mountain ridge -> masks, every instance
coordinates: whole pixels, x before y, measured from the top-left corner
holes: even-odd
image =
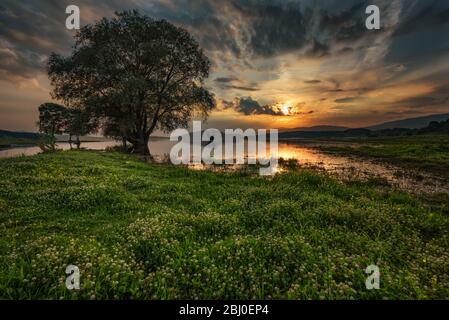
[[[379,124],[361,128],[351,128],[342,126],[328,125],[320,125],[308,127],[302,127],[287,129],[279,129],[281,134],[294,133],[307,133],[313,135],[313,133],[327,133],[324,135],[335,133],[341,133],[349,131],[363,130],[367,129],[373,131],[377,131],[391,129],[421,129],[427,127],[432,122],[443,122],[449,119],[449,113],[437,114],[420,117],[402,119],[381,123]],[[35,139],[39,138],[40,134],[34,132],[18,131],[0,130],[0,137],[6,137],[30,139]]]
[[[366,127],[366,129],[372,130],[374,131],[388,129],[397,129],[401,128],[408,129],[421,129],[427,127],[430,123],[435,121],[440,122],[445,121],[449,119],[449,113],[444,114],[437,114],[419,117],[402,119],[401,120],[397,120],[386,122],[376,125]]]

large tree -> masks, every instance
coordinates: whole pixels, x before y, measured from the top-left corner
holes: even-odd
[[[53,93],[54,98],[62,100],[69,106],[74,107],[90,106],[100,115],[105,118],[110,127],[119,128],[124,137],[133,145],[132,150],[137,153],[149,154],[148,141],[152,132],[157,129],[167,132],[180,127],[187,127],[193,116],[200,115],[205,119],[215,106],[213,95],[202,85],[209,74],[210,62],[196,41],[187,31],[164,20],[154,20],[135,11],[117,13],[113,19],[103,19],[95,24],[83,27],[77,34],[73,53],[66,58],[54,53],[50,56],[48,67],[49,77],[54,88]],[[122,121],[125,114],[127,121]]]

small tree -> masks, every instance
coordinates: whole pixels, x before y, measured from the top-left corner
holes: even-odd
[[[128,152],[128,138],[131,134],[131,129],[134,125],[134,116],[128,113],[128,108],[124,107],[117,107],[108,111],[109,116],[105,118],[102,125],[103,131],[104,136],[109,137],[122,142],[122,148],[124,152]]]
[[[113,128],[120,128],[121,134],[126,134],[126,140],[130,142],[134,153],[149,154],[148,144],[150,136],[156,128],[168,132],[179,127],[187,127],[193,116],[199,114],[206,118],[215,105],[213,96],[202,84],[209,74],[210,63],[196,41],[187,31],[164,20],[154,20],[135,11],[116,14],[112,19],[103,19],[96,24],[83,27],[77,34],[73,53],[67,58],[54,53],[49,57],[48,72],[51,83],[54,87],[53,97],[62,100],[67,106],[78,107],[88,105],[93,107]],[[121,118],[124,113],[131,121],[122,122]],[[125,122],[127,127],[121,128]]]
[[[80,137],[96,131],[98,127],[98,122],[97,118],[92,115],[86,108],[82,109],[75,108],[67,109],[67,118],[65,131],[69,134],[69,143],[72,144],[72,137],[74,136],[76,137],[75,144],[79,150],[81,144]]]
[[[67,123],[67,109],[63,106],[58,104],[52,103],[44,103],[38,107],[39,113],[39,120],[38,124],[40,132],[45,134],[44,141],[40,144],[41,148],[45,151],[51,150],[55,150],[56,140],[55,135],[63,133]]]
[[[104,136],[112,138],[121,141],[122,145],[122,148],[123,152],[128,152],[128,145],[127,141],[128,131],[130,126],[128,122],[124,119],[120,120],[118,118],[113,121],[110,121],[106,120],[106,121],[103,125],[103,132]]]

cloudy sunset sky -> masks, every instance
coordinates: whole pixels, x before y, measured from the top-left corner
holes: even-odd
[[[319,125],[338,125],[352,127],[368,126],[386,121],[440,113],[449,113],[449,1],[445,0],[323,0],[319,1],[305,0],[290,1],[276,0],[114,0],[105,1],[46,0],[19,1],[0,0],[0,129],[36,131],[37,106],[51,100],[49,93],[51,89],[45,71],[46,60],[51,52],[70,54],[74,32],[65,29],[66,5],[74,4],[80,7],[82,26],[113,15],[114,11],[137,9],[154,18],[165,19],[190,31],[205,50],[212,63],[212,71],[207,83],[208,88],[217,95],[218,109],[210,117],[207,126],[221,128],[244,127],[288,128]],[[365,9],[372,3],[381,8],[381,30],[367,30]]]

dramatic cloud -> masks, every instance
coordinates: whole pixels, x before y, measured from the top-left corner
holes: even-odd
[[[410,5],[407,10],[407,16],[403,20],[399,28],[395,32],[395,36],[399,36],[427,30],[433,31],[432,30],[444,27],[449,23],[449,9],[444,1],[410,1]]]
[[[319,80],[305,80],[304,83],[309,84],[318,84],[322,82]]]
[[[356,102],[362,99],[361,97],[345,97],[347,98],[336,99],[335,102],[338,103],[351,103]]]
[[[236,78],[230,77],[219,77],[221,78],[216,78],[214,81],[218,83],[225,83],[238,82],[240,81]]]
[[[280,103],[268,104],[262,104],[255,100],[251,97],[243,97],[234,100],[232,102],[224,100],[220,101],[223,109],[231,109],[246,116],[257,115],[265,115],[276,116],[289,117],[315,113],[313,110],[307,111],[301,111],[303,106],[302,104],[298,104],[294,106]]]
[[[0,107],[0,127],[14,128],[14,116],[22,125],[26,107],[30,110],[28,121],[30,129],[35,128],[35,107],[46,100],[42,93],[49,90],[45,69],[46,61],[51,52],[70,54],[74,32],[65,29],[65,7],[71,3],[80,6],[82,25],[95,22],[103,17],[110,17],[117,11],[136,9],[157,19],[165,19],[188,30],[198,41],[212,61],[211,76],[207,85],[221,101],[234,101],[227,108],[225,102],[220,112],[234,112],[248,121],[259,121],[258,116],[272,116],[276,120],[287,118],[282,126],[299,126],[310,120],[311,125],[329,122],[349,126],[357,126],[388,120],[401,112],[401,118],[418,114],[445,112],[449,110],[447,95],[449,72],[449,2],[434,0],[347,0],[343,1],[325,0],[155,0],[151,1],[123,0],[74,1],[70,0],[3,0],[0,5],[0,76],[2,100]],[[365,8],[372,3],[378,5],[381,11],[381,30],[367,30],[365,26]],[[278,106],[294,106],[289,108],[289,118]],[[33,96],[36,100],[20,99],[23,94]],[[17,101],[21,101],[20,112],[14,113]],[[12,87],[20,88],[14,93],[5,95]],[[216,115],[213,122],[218,123],[221,115]],[[265,119],[267,125],[278,125]],[[227,125],[232,122],[230,118],[226,118]],[[308,112],[308,117],[299,117]]]
[[[250,97],[244,97],[242,98],[237,98],[233,101],[221,100],[220,103],[223,109],[233,110],[237,112],[247,116],[254,115],[267,115],[278,116],[283,115],[282,112],[273,109],[272,106],[266,105],[262,105],[257,101],[254,100]]]
[[[246,115],[259,115],[261,114],[277,116],[283,115],[283,113],[282,112],[278,110],[274,110],[271,106],[265,105],[261,105],[250,97],[246,98],[241,98],[238,103],[236,107],[236,110]]]
[[[259,89],[255,83],[249,84],[250,85],[245,85],[242,81],[234,77],[219,77],[214,80],[215,83],[217,87],[221,88],[223,90],[227,90],[234,89],[240,91],[258,91]]]

